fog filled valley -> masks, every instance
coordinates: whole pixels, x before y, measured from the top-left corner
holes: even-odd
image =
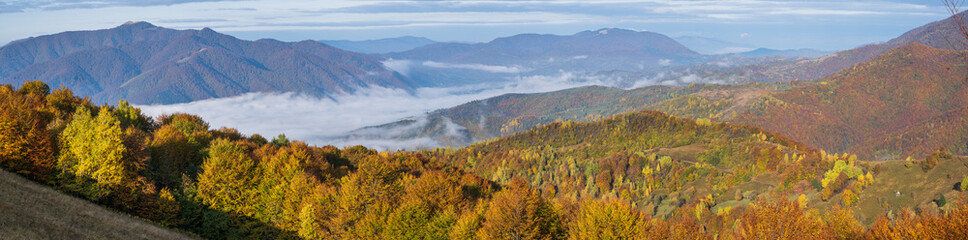
[[[0,239],[964,239],[968,234],[968,12],[963,1],[924,2],[901,0],[841,3],[808,1],[334,1],[323,4],[292,1],[208,1],[115,2],[21,1],[0,4],[0,22],[36,20],[24,26],[0,25],[0,31],[13,35],[0,51]],[[142,13],[144,21],[104,23]],[[61,27],[42,19],[67,19]]]

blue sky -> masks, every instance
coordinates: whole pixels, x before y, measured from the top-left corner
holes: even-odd
[[[886,41],[916,27],[947,17],[941,0],[824,1],[773,0],[682,1],[660,0],[635,1],[631,0],[489,0],[467,1],[425,0],[328,0],[324,1],[280,0],[271,1],[173,0],[126,1],[112,0],[82,0],[60,1],[30,0],[1,0],[0,5],[0,44],[23,38],[72,30],[88,30],[114,27],[130,20],[144,20],[163,27],[179,29],[198,29],[206,27],[245,39],[273,38],[286,41],[333,39],[363,40],[408,35],[427,37],[439,41],[484,42],[494,38],[522,33],[572,34],[580,31],[614,27],[653,31],[674,37],[687,35],[707,37],[770,48],[814,48],[828,50],[846,49],[869,43]]]

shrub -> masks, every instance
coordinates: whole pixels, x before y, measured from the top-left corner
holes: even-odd
[[[827,185],[821,192],[821,197],[823,201],[827,201],[830,197],[838,191],[841,190],[846,183],[848,179],[847,174],[841,173],[835,180]]]
[[[968,191],[968,176],[966,176],[961,182],[960,187],[961,191],[966,192],[964,191]]]

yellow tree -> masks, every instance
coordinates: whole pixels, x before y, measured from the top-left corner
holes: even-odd
[[[240,213],[251,216],[254,211],[256,198],[254,188],[258,185],[257,178],[258,174],[255,162],[247,153],[247,149],[239,143],[220,139],[213,142],[209,151],[209,156],[203,162],[201,172],[198,177],[198,196],[204,203],[221,210]]]
[[[484,217],[483,225],[479,233],[480,237],[487,239],[563,239],[564,232],[559,218],[552,205],[540,197],[537,191],[530,189],[523,180],[516,178],[510,182],[508,189],[495,195]]]
[[[635,239],[636,237],[645,235],[648,225],[641,213],[633,209],[627,204],[615,200],[611,201],[603,202],[595,200],[584,202],[579,213],[570,225],[570,239]]]
[[[66,127],[62,135],[61,141],[62,147],[57,166],[73,183],[69,187],[95,200],[110,194],[113,189],[125,183],[129,177],[122,159],[126,151],[123,141],[124,137],[119,121],[110,111],[108,107],[101,107],[97,117],[93,117],[86,107],[81,106],[77,108],[70,123]]]

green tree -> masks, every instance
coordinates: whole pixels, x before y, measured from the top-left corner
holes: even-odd
[[[113,112],[119,120],[121,122],[121,126],[126,128],[131,127],[145,131],[150,131],[154,124],[152,119],[142,114],[140,109],[131,106],[128,102],[124,100],[120,100],[118,105]]]
[[[279,134],[278,136],[272,139],[271,143],[278,146],[286,146],[290,144],[290,140],[284,135],[286,134]]]

